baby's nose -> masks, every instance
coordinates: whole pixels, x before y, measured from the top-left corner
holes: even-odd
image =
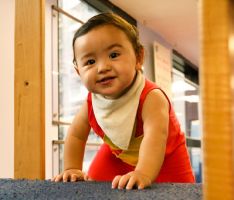
[[[110,64],[106,63],[101,63],[103,64],[98,65],[98,73],[103,73],[107,71],[110,71],[112,69]]]

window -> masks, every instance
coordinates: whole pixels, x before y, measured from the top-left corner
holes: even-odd
[[[197,182],[201,182],[201,150],[200,146],[201,136],[200,126],[199,111],[199,94],[198,75],[198,71],[193,68],[190,63],[189,63],[182,57],[178,53],[174,52],[173,56],[172,89],[173,96],[172,101],[175,112],[180,123],[182,131],[185,133],[187,139],[187,143],[189,150],[192,166],[195,173],[196,179]]]

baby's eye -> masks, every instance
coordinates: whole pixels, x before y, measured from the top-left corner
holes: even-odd
[[[91,59],[87,61],[86,64],[87,65],[91,65],[95,63],[95,60],[93,59]]]
[[[111,53],[109,57],[113,59],[114,58],[118,57],[118,56],[121,54],[115,52]]]

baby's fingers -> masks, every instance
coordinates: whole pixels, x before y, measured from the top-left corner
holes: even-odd
[[[51,179],[51,181],[58,182],[62,180],[63,174],[60,174]]]
[[[62,178],[63,180],[63,182],[67,182],[70,178],[70,173],[64,173]]]
[[[120,176],[120,175],[115,177],[113,181],[112,182],[112,188],[115,189],[113,188],[123,189],[125,188],[128,182],[131,177],[129,174],[125,174],[127,175]]]
[[[141,183],[138,185],[138,189],[143,189],[148,185],[146,185],[142,183]]]
[[[114,189],[118,187],[119,182],[121,178],[121,177],[119,174],[117,177],[116,175],[112,182],[112,189]]]
[[[128,182],[131,177],[129,174],[125,174],[127,175],[123,175],[120,179],[118,185],[118,189],[124,189],[126,186]]]
[[[87,174],[84,174],[84,180],[87,181],[93,181],[92,177],[91,179]]]
[[[133,189],[134,187],[137,183],[137,182],[136,178],[132,177],[131,176],[126,186],[126,189],[129,190]]]
[[[70,179],[72,183],[73,182],[77,182],[75,181],[79,180],[79,178],[77,174],[72,174]]]

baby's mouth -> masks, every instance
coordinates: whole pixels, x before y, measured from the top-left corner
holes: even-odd
[[[116,77],[105,77],[97,81],[99,83],[103,83],[108,82],[114,79]]]

